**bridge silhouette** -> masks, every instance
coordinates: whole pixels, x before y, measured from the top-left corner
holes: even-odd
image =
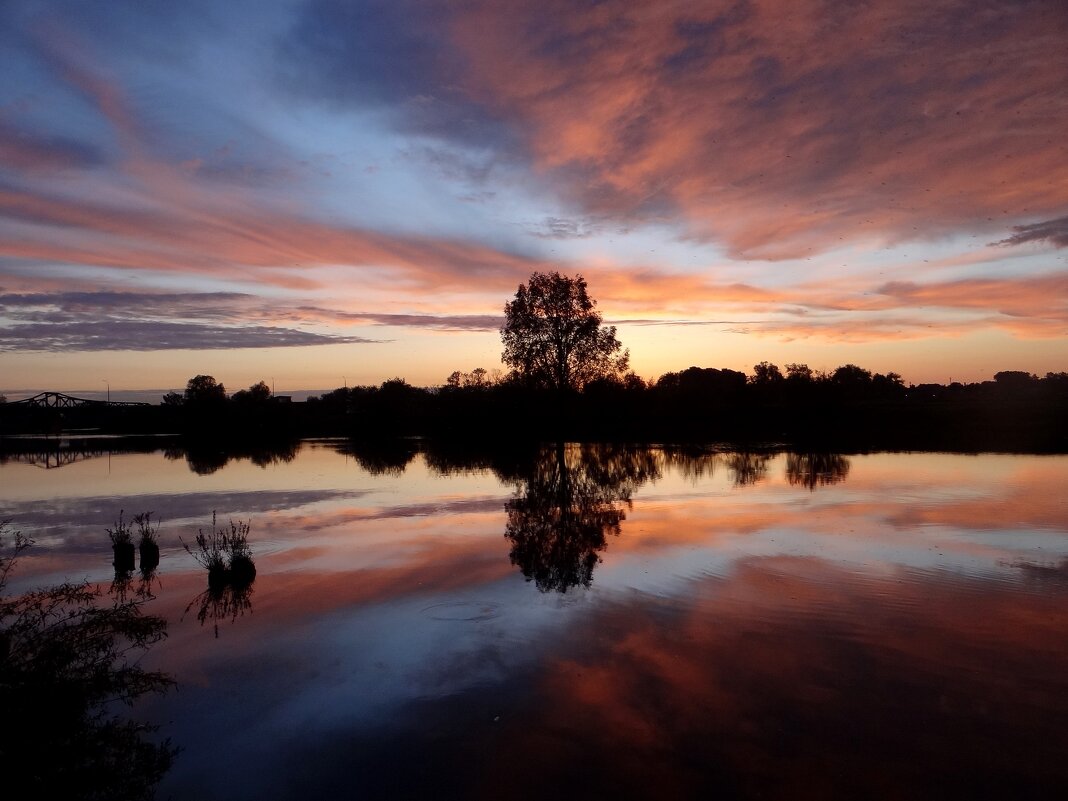
[[[37,408],[67,409],[91,407],[95,408],[114,407],[147,407],[152,404],[141,402],[124,402],[81,398],[56,392],[42,392],[31,397],[12,402],[7,405],[14,406],[22,405]]]

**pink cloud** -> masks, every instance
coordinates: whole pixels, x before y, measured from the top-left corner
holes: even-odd
[[[467,90],[513,123],[538,167],[590,211],[633,219],[666,212],[683,216],[692,235],[722,240],[734,256],[775,259],[799,256],[851,240],[891,242],[934,237],[962,230],[1004,230],[1021,220],[1048,219],[1068,208],[1068,167],[1062,133],[1068,126],[1063,94],[1068,74],[1068,18],[1056,3],[1039,3],[1026,10],[1002,3],[920,2],[850,6],[817,0],[794,3],[757,2],[728,7],[712,2],[652,6],[618,1],[579,6],[560,1],[517,4],[472,3],[454,17],[450,33],[469,59]]]

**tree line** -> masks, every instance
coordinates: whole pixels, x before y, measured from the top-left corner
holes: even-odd
[[[504,307],[502,369],[454,370],[439,387],[415,387],[398,376],[375,386],[341,387],[299,404],[283,403],[263,380],[231,395],[212,375],[194,375],[181,393],[167,393],[156,413],[109,413],[110,425],[251,437],[314,435],[508,437],[588,439],[703,440],[790,442],[836,447],[1007,448],[1068,451],[1068,372],[1049,373],[1042,378],[1023,371],[1003,370],[985,382],[906,385],[898,372],[877,373],[851,363],[823,372],[802,363],[756,363],[750,375],[734,369],[694,366],[647,381],[630,370],[629,357],[613,326],[605,325],[583,277],[535,272]]]

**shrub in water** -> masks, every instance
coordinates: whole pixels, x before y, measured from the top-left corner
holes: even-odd
[[[216,513],[214,512],[210,532],[198,531],[195,550],[182,540],[183,547],[198,563],[208,571],[208,583],[210,589],[220,589],[230,584],[247,587],[254,580],[256,572],[248,539],[251,523],[231,520],[228,527],[218,527]]]
[[[119,520],[114,524],[114,528],[107,528],[106,531],[111,541],[114,555],[113,564],[118,574],[134,570],[134,546],[132,540],[132,526],[123,519],[123,510],[120,510]]]
[[[134,517],[134,523],[138,526],[139,538],[140,568],[143,575],[150,575],[159,564],[160,556],[160,551],[157,539],[159,523],[153,525],[151,519],[152,512],[145,512]]]

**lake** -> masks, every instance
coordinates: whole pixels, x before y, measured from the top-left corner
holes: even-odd
[[[1067,798],[1068,793],[1068,456],[922,453],[829,454],[567,444],[482,454],[403,443],[370,447],[339,441],[307,441],[268,451],[124,450],[119,439],[39,453],[28,449],[0,461],[0,517],[36,541],[9,580],[8,592],[84,577],[114,595],[145,598],[144,611],[167,619],[168,637],[147,652],[141,664],[170,673],[177,689],[145,697],[130,711],[182,749],[157,790],[159,799],[405,798]],[[221,522],[249,521],[255,581],[212,593],[205,572],[182,546],[211,525],[213,511]],[[161,520],[158,569],[116,577],[107,534],[122,508],[126,516],[150,510]]]

